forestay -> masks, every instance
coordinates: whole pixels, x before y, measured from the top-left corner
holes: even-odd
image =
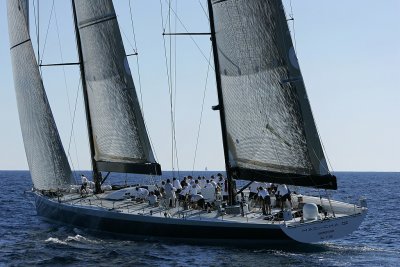
[[[230,171],[240,179],[257,180],[336,189],[336,178],[329,173],[303,82],[281,1],[275,0],[231,0],[227,1],[213,0],[212,5],[213,10],[221,81],[221,86],[226,126]]]
[[[68,161],[61,142],[53,116],[47,98],[41,78],[29,34],[27,17],[28,7],[26,1],[8,0],[7,5],[7,9],[11,57],[13,70],[14,82],[21,128],[28,163],[34,187],[41,190],[54,190],[66,187],[73,183],[73,179]]]
[[[122,39],[112,1],[108,0],[75,0],[75,6],[77,14],[78,25],[82,46],[83,61],[85,72],[85,81],[87,85],[87,90],[95,150],[95,160],[100,171],[132,172],[137,173],[160,174],[162,169],[155,161],[146,130],[123,44]]]

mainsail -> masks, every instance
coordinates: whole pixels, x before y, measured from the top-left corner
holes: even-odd
[[[100,171],[111,171],[156,174],[161,174],[160,165],[156,163],[150,144],[129,67],[113,5],[111,0],[76,0],[75,5],[77,20],[82,47],[82,52],[86,83],[95,152],[94,158]]]
[[[336,189],[336,178],[330,174],[328,169],[314,121],[288,27],[282,3],[278,0],[211,0],[214,16],[216,47],[219,64],[222,98],[221,105],[225,114],[226,136],[229,158],[228,171],[242,179],[267,181],[280,183]]]
[[[28,7],[26,1],[12,0],[8,0],[7,7],[10,46],[15,89],[22,133],[28,163],[33,183],[36,189],[45,190],[65,188],[74,182],[69,164],[61,142],[47,98],[36,61],[35,56],[28,29],[27,13]]]

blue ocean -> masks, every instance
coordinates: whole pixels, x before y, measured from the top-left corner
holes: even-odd
[[[30,174],[26,171],[0,171],[0,266],[26,266],[30,265],[49,266],[161,266],[327,266],[400,266],[400,209],[397,204],[400,198],[400,173],[350,172],[337,172],[339,190],[333,192],[333,198],[350,202],[357,201],[361,195],[367,199],[369,212],[360,229],[343,239],[315,245],[274,246],[254,248],[239,248],[212,246],[201,246],[150,241],[131,241],[117,240],[87,233],[82,229],[47,222],[36,214],[32,197],[29,193],[31,186]],[[121,175],[110,179],[110,182],[121,183],[129,183],[142,182],[142,177]],[[202,175],[209,176],[214,172],[195,172],[193,176]],[[164,178],[179,174],[164,171]],[[181,171],[180,176],[190,174]]]

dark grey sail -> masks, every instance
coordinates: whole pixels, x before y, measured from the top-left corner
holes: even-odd
[[[94,158],[99,171],[108,171],[153,174],[161,174],[160,165],[155,160],[150,144],[135,89],[113,5],[111,0],[76,0],[75,3],[79,32],[81,40],[83,61],[89,106],[95,152]]]
[[[240,179],[257,180],[313,187],[336,189],[336,178],[330,174],[328,169],[314,121],[288,27],[282,3],[278,0],[211,0],[214,16],[216,45],[219,65],[222,95],[221,105],[224,110],[229,161],[228,171]]]
[[[31,41],[29,36],[27,16],[28,7],[26,1],[14,0],[8,0],[7,7],[8,22],[11,56],[13,70],[14,82],[21,128],[25,149],[27,159],[34,187],[41,190],[55,190],[69,187],[74,182],[69,164],[58,133],[42,82]]]

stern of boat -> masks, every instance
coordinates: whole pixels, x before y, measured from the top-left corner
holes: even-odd
[[[345,237],[358,229],[365,217],[368,209],[365,207],[359,207],[357,213],[352,214],[309,221],[288,221],[284,224],[281,225],[281,229],[286,235],[295,240],[302,243],[316,243]]]

